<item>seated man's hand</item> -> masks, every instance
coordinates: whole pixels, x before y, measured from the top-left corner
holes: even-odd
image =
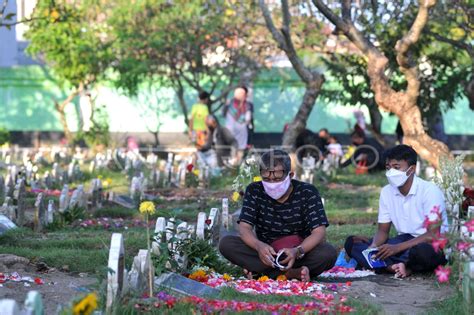
[[[281,250],[286,254],[286,258],[278,263],[280,263],[280,265],[286,265],[286,268],[282,269],[283,270],[287,270],[293,267],[294,263],[296,259],[297,253],[297,249],[295,248],[285,248]]]
[[[378,250],[379,250],[376,256],[376,259],[383,259],[381,260],[388,258],[401,252],[400,248],[398,244],[393,245],[389,244],[384,244],[380,246],[379,245]]]
[[[275,259],[276,254],[275,250],[269,245],[265,243],[261,242],[257,245],[256,251],[257,250],[260,259],[264,264],[268,266],[273,267],[274,257]]]

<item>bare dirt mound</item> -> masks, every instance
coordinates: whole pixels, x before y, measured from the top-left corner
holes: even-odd
[[[432,308],[434,303],[443,300],[452,293],[452,288],[446,285],[437,286],[433,277],[419,277],[415,276],[401,280],[392,279],[389,275],[378,275],[369,281],[365,280],[354,281],[347,295],[357,299],[362,299],[370,303],[379,305],[386,314],[418,314],[426,312],[430,308]]]
[[[14,299],[19,305],[23,305],[26,298],[27,293],[32,290],[36,290],[41,294],[44,308],[44,314],[56,314],[59,306],[68,304],[73,298],[89,293],[91,286],[97,285],[97,278],[83,274],[79,275],[73,275],[55,270],[49,268],[43,264],[39,263],[32,264],[29,260],[25,258],[7,254],[0,254],[0,272],[7,276],[16,273],[24,279],[29,277],[33,282],[27,281],[14,281],[8,280],[0,285],[0,299]],[[35,278],[38,283],[34,282]]]

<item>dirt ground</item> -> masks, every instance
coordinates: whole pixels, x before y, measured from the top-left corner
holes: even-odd
[[[433,307],[434,303],[443,300],[452,293],[452,289],[447,285],[436,285],[434,277],[427,277],[413,276],[402,280],[394,279],[388,275],[379,275],[352,282],[351,289],[347,295],[357,299],[361,299],[380,306],[385,314],[418,314],[426,312],[428,309]]]
[[[32,264],[27,259],[12,255],[1,254],[0,257],[0,272],[11,274],[16,271],[22,277],[40,278],[45,284],[7,281],[0,286],[0,299],[15,299],[20,306],[23,306],[27,293],[32,290],[36,290],[41,294],[44,310],[44,314],[57,314],[59,305],[65,305],[71,301],[75,296],[79,297],[88,293],[91,287],[97,284],[97,279],[84,274],[77,275],[73,275],[48,268],[43,265]],[[36,270],[41,269],[41,271]]]

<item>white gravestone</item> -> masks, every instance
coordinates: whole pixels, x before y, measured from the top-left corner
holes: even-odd
[[[64,185],[59,198],[59,209],[58,209],[60,213],[64,213],[68,208],[69,204],[69,189],[67,184]]]
[[[175,220],[174,218],[170,218],[166,226],[166,239],[168,243],[168,248],[171,250],[173,250],[175,246],[174,246],[175,244],[173,240],[172,239],[175,234]]]
[[[211,244],[217,246],[217,245],[219,241],[220,223],[219,221],[221,216],[220,217],[220,212],[218,208],[211,208],[210,214],[208,220],[206,221],[210,221],[208,228],[210,232],[211,235],[210,240]]]
[[[154,278],[154,270],[149,268],[154,268],[150,264],[150,258],[148,250],[139,250],[138,255],[134,257],[132,267],[130,271],[127,276],[129,284],[131,288],[139,293],[143,293],[149,287],[149,282],[148,278],[150,274]]]
[[[11,299],[3,299],[1,300],[0,301],[0,306],[1,314],[4,315],[24,315],[24,313],[20,311],[20,308],[15,300]]]
[[[44,229],[42,228],[47,225],[47,216],[45,204],[44,197],[43,193],[39,193],[36,199],[35,206],[35,207],[34,228],[36,232],[40,232]]]
[[[5,198],[8,197],[13,197],[14,185],[14,183],[12,179],[10,174],[7,174],[5,180],[5,187],[4,194]]]
[[[160,247],[160,243],[164,241],[166,241],[162,239],[166,230],[166,219],[163,217],[158,217],[155,226],[154,234],[155,232],[154,240],[152,243],[152,252],[157,255],[159,255]]]
[[[228,198],[223,198],[222,203],[222,221],[221,219],[222,224],[225,229],[229,229],[229,213]]]
[[[190,235],[188,231],[188,226],[187,222],[182,222],[177,226],[176,231],[176,237],[178,241],[182,241],[190,237]],[[187,265],[187,256],[185,255],[178,255],[176,258],[179,266],[184,267]]]
[[[44,311],[42,299],[40,293],[37,291],[29,291],[28,293],[24,304],[25,314],[32,315],[45,315]]]
[[[112,235],[110,248],[108,262],[107,287],[107,296],[106,305],[107,309],[110,309],[119,294],[120,296],[123,285],[124,277],[124,252],[123,237],[121,233],[113,233]]]
[[[196,238],[199,239],[205,239],[206,221],[206,213],[204,212],[199,212],[198,217],[196,231]]]
[[[54,219],[54,202],[53,200],[49,200],[48,202],[47,215],[47,220],[48,224],[49,224],[53,223]]]
[[[25,201],[25,196],[26,192],[25,187],[24,180],[20,178],[18,181],[13,194],[13,203],[16,208],[16,222],[19,226],[23,225],[25,218],[25,210],[26,206]]]

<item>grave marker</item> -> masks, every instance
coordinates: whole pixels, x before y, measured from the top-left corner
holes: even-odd
[[[219,290],[208,286],[175,273],[164,273],[159,277],[155,278],[155,286],[163,287],[170,290],[175,294],[182,296],[188,296],[211,297],[215,297],[219,294]]]
[[[124,275],[124,252],[123,237],[121,233],[113,233],[112,235],[108,261],[107,286],[107,295],[106,306],[109,310],[113,304],[115,300],[121,293],[123,287]]]
[[[0,301],[0,310],[2,311],[2,315],[24,315],[23,312],[21,312],[19,307],[16,301],[12,299],[3,299],[1,300]]]
[[[20,226],[24,224],[25,217],[24,215],[26,206],[25,201],[25,197],[26,191],[24,181],[24,179],[19,179],[15,188],[13,195],[13,204],[15,207],[15,212],[16,224]]]
[[[69,189],[67,184],[64,185],[59,198],[59,209],[58,209],[60,213],[64,213],[68,208],[69,204]]]
[[[48,202],[47,215],[47,223],[49,224],[53,223],[54,219],[54,202],[53,200],[49,200]]]
[[[164,233],[166,232],[166,219],[163,217],[158,217],[155,226],[154,234],[155,232],[154,240],[152,243],[152,252],[158,255],[159,255],[160,247],[160,243],[166,240],[163,240]]]
[[[29,291],[28,293],[24,304],[25,314],[38,315],[43,315],[44,311],[42,299],[40,293],[37,291]]]
[[[229,213],[228,198],[223,198],[222,201],[222,224],[224,228],[228,230],[229,228]]]
[[[196,238],[199,239],[205,239],[206,220],[206,213],[204,212],[199,212],[198,217],[196,231]]]
[[[41,232],[44,226],[46,226],[48,222],[47,214],[47,210],[45,206],[44,196],[43,193],[39,193],[36,199],[35,206],[34,228],[36,232]]]
[[[11,229],[13,229],[17,227],[8,217],[4,215],[0,215],[0,235],[4,234],[7,231]]]
[[[210,214],[208,220],[206,221],[210,221],[208,228],[210,232],[211,235],[210,240],[211,244],[215,246],[219,243],[220,222],[220,212],[218,208],[211,208]]]

